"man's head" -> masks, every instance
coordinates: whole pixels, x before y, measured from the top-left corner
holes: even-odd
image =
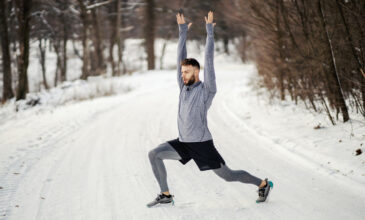
[[[199,63],[196,59],[192,58],[185,58],[181,63],[181,67],[182,77],[185,85],[191,85],[196,82],[199,81],[199,75],[200,67]]]

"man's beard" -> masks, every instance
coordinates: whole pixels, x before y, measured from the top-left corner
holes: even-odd
[[[190,86],[190,85],[194,84],[195,80],[195,76],[193,75],[190,79],[185,85]]]

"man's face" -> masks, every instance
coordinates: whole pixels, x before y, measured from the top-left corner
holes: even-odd
[[[182,77],[185,85],[192,85],[195,81],[196,75],[198,72],[197,68],[196,68],[191,65],[184,65],[181,67]]]

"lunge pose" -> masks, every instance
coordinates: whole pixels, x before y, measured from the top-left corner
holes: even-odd
[[[211,170],[220,177],[229,182],[233,181],[237,181],[258,186],[258,196],[257,203],[265,201],[274,184],[266,178],[263,180],[243,170],[231,170],[227,165],[215,147],[213,141],[212,136],[207,126],[207,112],[217,91],[214,64],[214,32],[213,13],[211,10],[205,18],[207,35],[205,50],[204,82],[199,81],[200,64],[193,58],[187,58],[186,43],[187,33],[192,23],[186,24],[183,13],[178,13],[176,16],[179,29],[179,36],[177,56],[177,79],[180,90],[178,113],[178,126],[179,134],[177,139],[170,140],[161,144],[149,152],[149,158],[153,172],[160,187],[160,194],[151,202],[146,205],[149,207],[159,204],[173,203],[173,195],[170,194],[167,182],[167,178],[166,169],[163,162],[164,159],[179,160],[183,165],[193,159],[201,171]]]

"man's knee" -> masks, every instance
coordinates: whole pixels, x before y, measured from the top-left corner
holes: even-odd
[[[159,145],[155,148],[149,151],[148,155],[150,159],[151,160],[157,157],[157,154],[162,151],[162,146],[163,148],[164,143],[163,143]]]
[[[233,175],[230,175],[233,173],[227,172],[230,170],[226,169],[225,170],[222,166],[222,168],[220,168],[212,171],[216,172],[214,173],[226,181],[229,182],[235,181],[235,179]]]
[[[148,156],[150,160],[152,160],[156,157],[156,153],[157,154],[155,149],[153,149],[149,151]]]

